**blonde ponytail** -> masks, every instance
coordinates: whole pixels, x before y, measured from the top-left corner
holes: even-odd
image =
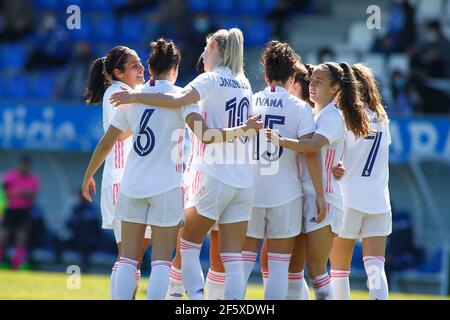
[[[244,40],[243,35],[240,29],[236,28],[234,28],[227,30],[221,29],[214,33],[212,36],[208,37],[208,42],[214,40],[217,44],[220,53],[223,59],[220,65],[221,65],[230,69],[234,75],[239,76],[244,75]]]

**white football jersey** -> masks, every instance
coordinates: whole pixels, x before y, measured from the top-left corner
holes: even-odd
[[[230,69],[223,67],[217,67],[211,72],[205,72],[188,84],[200,94],[199,108],[205,121],[209,128],[230,128],[244,124],[252,112],[252,91],[248,80],[243,76],[237,77],[233,75]],[[249,137],[242,137],[231,141],[206,145],[194,137],[192,153],[191,172],[199,171],[205,172],[220,181],[235,188],[247,188],[253,186],[252,174],[250,164]]]
[[[336,166],[341,159],[343,154],[346,131],[344,121],[340,112],[334,104],[333,102],[324,107],[314,118],[316,123],[316,130],[315,134],[319,134],[327,138],[329,143],[321,149],[323,184],[325,191],[325,201],[329,204],[337,208],[342,210],[342,194],[339,183],[335,179],[332,173],[332,168]]]
[[[376,113],[368,109],[367,110],[374,133],[364,138],[356,138],[351,131],[346,130],[345,149],[343,157],[343,162],[346,172],[340,183],[343,195],[344,206],[366,213],[372,213],[377,214],[389,212],[391,210],[388,184],[389,178],[389,146],[391,139],[388,122],[385,123],[377,121]]]
[[[299,179],[303,182],[310,181],[311,179],[306,162],[305,158],[303,153],[298,153],[297,156],[297,161],[298,175]],[[313,108],[308,104],[306,104],[311,110],[312,112]]]
[[[276,146],[267,141],[263,130],[260,130],[259,135],[252,138],[252,147],[255,163],[253,167],[253,175],[255,186],[255,207],[268,208],[284,205],[302,195],[298,174],[297,153],[289,149]],[[264,123],[264,127],[269,127],[277,130],[282,137],[296,139],[304,135],[314,132],[316,128],[311,108],[305,102],[290,94],[285,88],[278,87],[269,87],[253,96],[253,115],[261,114],[261,119]]]
[[[182,187],[183,155],[183,143],[186,117],[193,112],[199,113],[197,105],[192,105],[176,109],[163,108],[140,104],[123,106],[118,109],[112,120],[111,125],[123,131],[130,127],[132,131],[133,141],[133,147],[130,153],[121,186],[121,192],[126,196],[132,198],[145,198],[160,194],[177,187]],[[172,92],[179,88],[173,85],[168,80],[156,80],[154,87],[147,83],[142,89],[143,93],[165,93]]]
[[[123,141],[117,141],[105,160],[105,164],[103,169],[102,184],[102,190],[113,185],[121,183],[124,171],[129,153],[132,147],[132,137],[129,137]],[[122,82],[114,80],[104,93],[103,100],[103,127],[105,132],[106,132],[111,123],[113,117],[118,108],[112,105],[109,100],[112,94],[123,91],[122,87],[127,89],[132,92],[139,92],[139,87],[134,90],[126,84]]]

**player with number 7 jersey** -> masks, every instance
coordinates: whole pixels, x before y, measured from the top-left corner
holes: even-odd
[[[386,241],[392,230],[391,208],[388,184],[389,178],[389,145],[391,141],[389,129],[389,120],[382,104],[381,96],[374,75],[369,68],[361,64],[356,64],[351,67],[359,86],[372,131],[369,135],[357,137],[351,132],[347,130],[345,140],[345,148],[343,156],[344,177],[338,176],[343,194],[343,219],[338,235],[334,241],[330,257],[333,295],[337,299],[345,300],[350,299],[350,289],[349,276],[353,249],[356,239],[362,239],[364,268],[367,274],[370,299],[384,300],[388,298],[388,283],[384,268]]]

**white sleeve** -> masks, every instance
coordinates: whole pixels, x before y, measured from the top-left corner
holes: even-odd
[[[388,139],[388,145],[391,145],[392,143],[392,138],[390,132],[390,121],[388,118],[386,126],[386,131]]]
[[[249,117],[251,117],[255,115],[254,112],[254,108],[253,93],[251,89],[249,89],[249,109],[248,113]]]
[[[102,117],[103,121],[103,126],[105,133],[110,124],[112,119],[115,112],[115,108],[110,104],[109,99],[110,95],[106,96],[105,94],[103,101],[102,107],[103,113]]]
[[[300,120],[298,126],[297,138],[298,137],[302,137],[302,136],[307,134],[314,133],[316,129],[316,126],[312,112],[312,108],[308,106],[310,105],[305,104],[303,108],[304,109],[299,108],[300,112]]]
[[[116,110],[111,121],[111,125],[120,130],[123,132],[126,131],[129,126],[128,123],[126,106],[121,106],[116,109]]]
[[[336,140],[340,138],[342,120],[339,115],[339,119],[335,117],[336,113],[332,113],[328,112],[330,113],[323,114],[316,123],[317,129],[314,134],[319,134],[325,137],[328,141],[330,145]]]
[[[199,108],[197,104],[192,104],[181,108],[181,114],[184,121],[191,113],[196,113],[201,115],[200,109]]]
[[[209,94],[214,91],[214,78],[212,73],[210,72],[205,72],[198,76],[192,81],[188,84],[188,85],[192,87],[198,92],[200,96],[200,100],[204,100],[208,94]]]

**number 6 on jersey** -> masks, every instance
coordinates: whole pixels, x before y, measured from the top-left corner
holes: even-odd
[[[155,109],[146,109],[141,117],[140,126],[139,132],[133,146],[137,154],[142,157],[146,156],[151,153],[155,145],[155,136],[152,130],[148,127],[148,123]]]

